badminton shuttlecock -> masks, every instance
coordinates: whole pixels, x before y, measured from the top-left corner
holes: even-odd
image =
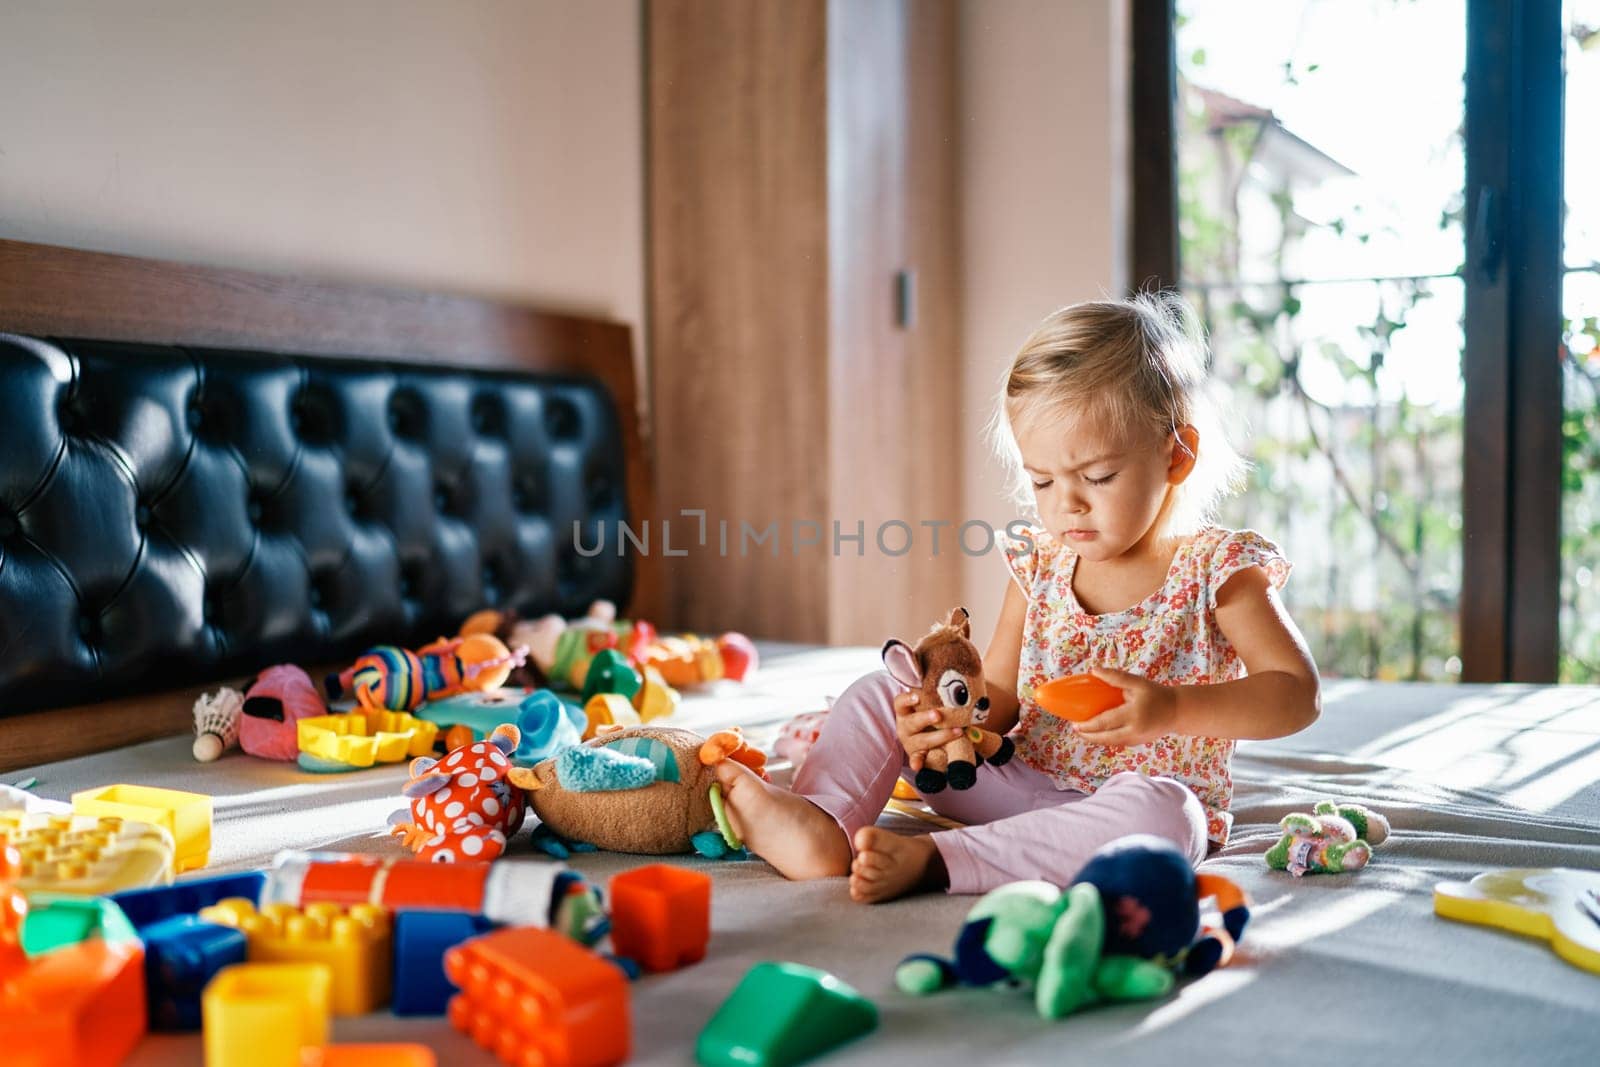
[[[194,706],[195,738],[193,749],[194,758],[202,762],[214,761],[225,751],[237,743],[243,702],[243,697],[238,691],[225,687],[212,694],[205,694],[197,698]]]

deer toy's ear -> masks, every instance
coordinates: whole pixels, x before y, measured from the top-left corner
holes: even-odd
[[[902,641],[893,639],[886,643],[882,651],[882,658],[886,668],[895,681],[911,689],[920,689],[923,683],[922,671],[911,648]]]
[[[962,637],[970,640],[971,633],[970,628],[970,617],[968,611],[963,606],[952,609],[947,620],[947,625],[958,631]]]

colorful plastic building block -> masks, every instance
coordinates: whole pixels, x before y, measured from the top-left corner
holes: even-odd
[[[329,992],[332,979],[326,963],[246,963],[223,968],[205,989],[202,996],[205,1061],[207,1067],[300,1067],[303,1047],[327,1045],[329,1037]]]
[[[328,966],[331,978],[331,1011],[340,1016],[365,1014],[385,1004],[389,1000],[392,965],[391,923],[388,912],[374,905],[358,904],[346,908],[335,904],[313,903],[302,909],[286,904],[267,904],[258,912],[253,902],[245,899],[226,899],[199,912],[199,919],[240,929],[248,938],[248,958],[251,963],[314,962]]]
[[[203,908],[234,897],[258,901],[266,878],[264,872],[254,871],[240,874],[218,875],[182,881],[171,885],[125,891],[112,897],[137,930],[163,919],[175,916],[193,916]]]
[[[30,894],[28,912],[22,924],[21,946],[29,956],[37,957],[57,948],[76,944],[94,938],[115,942],[124,942],[136,939],[135,929],[118,906],[108,898],[39,893]]]
[[[393,922],[394,957],[391,1010],[396,1015],[443,1015],[450,999],[458,991],[445,975],[443,959],[446,952],[458,944],[496,928],[496,924],[481,917],[458,912],[430,911],[403,911],[395,914]]]
[[[74,813],[92,816],[113,816],[162,826],[172,835],[176,850],[173,870],[179,874],[204,867],[209,860],[212,820],[212,799],[207,795],[153,787],[119,784],[72,794]]]
[[[710,933],[711,877],[700,872],[663,863],[640,867],[613,877],[610,883],[612,942],[616,954],[633,959],[651,973],[671,970],[700,961],[705,955]]]
[[[86,919],[95,927],[90,936],[75,943],[51,946],[31,960],[24,946],[30,903],[10,882],[20,865],[15,849],[0,848],[0,1037],[4,1063],[21,1067],[97,1067],[119,1063],[145,1033],[143,947],[115,905],[105,902],[93,907],[81,900],[59,898],[63,912],[45,923],[48,929],[85,932]],[[44,910],[56,910],[52,899]]]
[[[751,968],[701,1033],[696,1045],[696,1061],[709,1067],[786,1067],[814,1058],[875,1029],[878,1019],[877,1007],[853,988],[826,972],[799,964],[783,962],[762,962]]]
[[[434,1053],[427,1046],[411,1043],[371,1043],[367,1044],[342,1044],[303,1049],[300,1067],[437,1067]]]
[[[463,990],[450,1001],[448,1012],[452,1025],[514,1067],[601,1067],[626,1061],[631,1045],[627,979],[620,968],[549,929],[522,927],[492,932],[449,950],[445,956],[446,975]]]
[[[419,719],[403,712],[359,708],[350,713],[302,718],[296,724],[299,753],[298,763],[301,769],[318,773],[332,773],[368,768],[380,763],[397,763],[413,757],[431,754],[439,728],[437,724]]]
[[[175,851],[171,833],[159,825],[109,816],[55,814],[8,809],[0,811],[0,839],[8,840],[21,860],[13,880],[24,893],[46,892],[85,895],[105,895],[128,889],[171,883]]]
[[[145,945],[145,968],[149,1026],[150,1030],[189,1031],[200,1029],[202,1022],[201,994],[220,969],[247,961],[247,938],[241,931],[225,926],[204,922],[191,915],[175,915],[144,926],[138,932]]]

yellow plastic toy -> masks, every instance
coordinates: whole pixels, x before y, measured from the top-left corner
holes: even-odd
[[[627,699],[619,694],[602,693],[594,695],[585,706],[584,711],[587,717],[587,725],[582,736],[585,741],[591,740],[599,734],[601,727],[612,726],[624,727],[640,725],[641,716]]]
[[[632,704],[642,722],[647,723],[659,718],[670,717],[677,709],[681,700],[680,693],[666,684],[658,670],[650,665],[642,670],[643,683],[632,699]]]
[[[1548,941],[1555,953],[1566,961],[1591,972],[1600,973],[1600,872],[1563,868],[1515,869],[1481,874],[1468,883],[1443,881],[1434,888],[1434,909],[1437,915],[1459,921],[1495,927]]]
[[[331,979],[330,1005],[335,1016],[363,1015],[389,1002],[392,973],[392,941],[389,915],[384,909],[363,903],[347,908],[328,903],[311,903],[303,909],[286,904],[270,904],[260,911],[246,898],[228,898],[198,912],[201,920],[237,928],[246,934],[250,963],[317,963],[327,966]]]
[[[222,968],[202,993],[203,1035],[206,1067],[279,1067],[301,1063],[302,1048],[326,1045],[329,1040],[329,1001],[331,978],[328,966],[318,963],[244,963]]]
[[[368,768],[377,763],[398,763],[418,756],[431,755],[439,728],[437,724],[416,718],[407,713],[375,709],[358,709],[352,713],[303,718],[296,723],[301,769],[317,772]]]
[[[161,826],[118,818],[44,813],[9,809],[0,811],[0,838],[17,851],[21,861],[16,887],[24,893],[43,892],[94,896],[172,883],[175,851],[172,835]]]
[[[212,823],[212,800],[209,795],[145,786],[117,784],[72,794],[72,808],[76,814],[90,816],[107,816],[153,824],[165,828],[172,836],[175,848],[174,871],[179,874],[205,867],[209,858]]]

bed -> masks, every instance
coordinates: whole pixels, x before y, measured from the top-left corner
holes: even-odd
[[[632,987],[635,1059],[645,1063],[688,1063],[695,1034],[745,971],[760,959],[788,959],[828,969],[872,997],[882,1010],[879,1031],[830,1057],[830,1063],[1112,1062],[1166,1064],[1212,1055],[1240,1062],[1335,1058],[1378,1063],[1594,1064],[1600,1027],[1600,978],[1564,963],[1538,942],[1434,917],[1429,897],[1433,883],[1507,866],[1600,866],[1600,692],[1573,687],[1399,685],[1329,682],[1322,721],[1295,738],[1239,746],[1234,837],[1205,867],[1238,879],[1254,898],[1254,917],[1233,965],[1154,1003],[1097,1009],[1059,1023],[1043,1024],[1016,995],[966,990],[918,1001],[893,990],[893,964],[912,951],[943,951],[972,900],[930,895],[870,908],[849,903],[842,879],[787,884],[763,863],[682,860],[714,878],[713,937],[707,960],[682,972],[643,979]],[[215,796],[214,873],[262,866],[282,847],[393,852],[383,821],[396,806],[403,770],[391,767],[327,779],[235,754],[214,764],[196,765],[181,731],[196,684],[0,719],[0,755],[9,782],[36,777],[38,795],[61,800],[88,786],[127,781],[205,791]],[[878,662],[876,650],[761,644],[761,670],[743,686],[727,683],[687,697],[677,721],[697,730],[738,723],[760,742],[786,717],[816,708]],[[1371,867],[1353,876],[1295,878],[1266,870],[1261,854],[1277,839],[1276,820],[1324,795],[1359,797],[1388,814],[1396,830]],[[440,1019],[402,1019],[380,1014],[336,1022],[337,1040],[416,1040],[432,1045],[445,1065],[494,1062]],[[402,357],[424,349],[416,337],[347,323],[347,331],[316,347],[303,327],[295,351]],[[198,1035],[151,1035],[129,1063],[200,1063]],[[100,317],[66,333],[148,341],[172,338],[127,316]],[[103,290],[108,276],[169,276],[138,261],[73,261]],[[638,863],[637,858],[597,853],[575,858],[574,866],[599,881]],[[644,454],[638,427],[624,416],[623,447],[635,459]],[[247,329],[190,343],[243,344]],[[927,826],[890,814],[888,824],[911,832]]]

